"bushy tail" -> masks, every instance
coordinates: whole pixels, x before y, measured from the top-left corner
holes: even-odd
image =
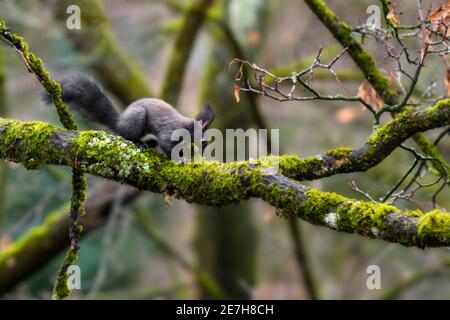
[[[87,119],[106,126],[114,130],[120,115],[102,89],[93,78],[85,74],[77,72],[72,72],[63,76],[59,81],[62,88],[62,97],[64,102],[83,117]],[[51,102],[51,98],[48,94],[44,94],[44,99],[47,103]]]

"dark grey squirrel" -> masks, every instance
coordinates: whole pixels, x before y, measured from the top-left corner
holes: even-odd
[[[202,133],[209,127],[214,119],[214,113],[210,105],[206,104],[195,118],[185,117],[169,104],[162,100],[154,98],[146,98],[138,100],[132,103],[121,113],[116,109],[99,84],[91,77],[85,74],[77,72],[71,72],[59,79],[62,89],[62,95],[63,101],[84,118],[106,126],[117,134],[141,146],[150,147],[156,147],[157,151],[161,152],[170,157],[172,149],[179,141],[172,141],[171,137],[174,130],[182,128],[187,129],[191,135],[191,141],[194,141],[194,125],[201,124]],[[49,103],[52,98],[46,93],[43,99]]]

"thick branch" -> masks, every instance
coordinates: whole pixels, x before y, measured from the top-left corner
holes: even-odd
[[[71,132],[55,126],[39,122],[24,122],[9,120],[0,120],[0,158],[22,163],[29,169],[36,169],[46,164],[71,165],[76,158],[77,163],[86,173],[128,184],[144,190],[172,195],[183,198],[189,202],[217,206],[240,202],[251,197],[260,198],[275,207],[285,215],[297,217],[314,224],[326,226],[335,230],[360,234],[406,245],[422,247],[433,246],[448,246],[450,242],[450,215],[438,210],[433,211],[425,215],[420,211],[402,213],[393,206],[357,201],[331,193],[310,190],[262,164],[245,162],[222,164],[208,162],[180,165],[151,151],[141,151],[121,138],[95,131]],[[418,117],[416,127],[431,120],[438,123],[446,119],[450,123],[450,107],[443,102],[435,107],[409,115],[410,118]],[[386,138],[374,144],[378,153],[383,151],[378,146],[383,143],[389,143],[399,138]],[[409,128],[398,132],[396,136],[405,136],[401,132],[413,130]]]
[[[198,175],[202,169],[212,173],[216,170],[232,172],[238,166],[246,170],[252,163],[244,162],[227,164],[205,163],[201,165],[178,166],[150,152],[142,152],[130,143],[118,137],[95,131],[70,132],[49,124],[38,122],[24,122],[0,119],[0,157],[10,160],[23,163],[26,167],[35,168],[45,164],[58,164],[71,165],[74,160],[90,173],[96,175],[130,184],[142,189],[158,192],[162,192],[150,168],[158,167],[165,163],[168,169],[175,171],[166,174],[185,174],[191,172]],[[368,170],[378,164],[403,142],[417,133],[450,124],[450,100],[439,101],[435,106],[422,109],[413,108],[405,111],[376,131],[361,148],[355,149],[340,148],[329,151],[323,155],[302,159],[294,155],[286,155],[278,157],[269,157],[262,160],[273,163],[279,161],[280,173],[298,181],[320,178],[336,174]]]
[[[376,131],[366,142],[364,145],[357,149],[340,148],[328,151],[325,155],[312,157],[305,159],[300,159],[295,156],[283,156],[280,160],[280,166],[283,174],[298,181],[316,179],[342,173],[366,171],[379,163],[397,148],[400,144],[416,134],[420,132],[447,125],[450,121],[450,100],[442,100],[433,107],[428,107],[424,109],[410,109],[403,112],[384,126]]]

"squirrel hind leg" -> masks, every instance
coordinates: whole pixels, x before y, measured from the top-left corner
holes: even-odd
[[[118,120],[114,129],[115,132],[123,137],[136,143],[139,143],[142,137],[146,136],[146,127],[147,123],[146,110],[140,107],[129,106],[120,116]]]

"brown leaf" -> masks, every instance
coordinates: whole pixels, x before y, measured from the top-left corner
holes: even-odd
[[[378,94],[368,82],[364,81],[359,87],[358,90],[358,96],[366,103],[372,106],[373,108],[378,110],[382,108],[384,104],[383,100],[381,98]]]
[[[447,25],[450,20],[450,1],[447,5],[443,5],[439,7],[426,18],[434,24],[439,24],[443,23]],[[445,29],[445,27],[441,25],[440,27]]]
[[[446,71],[446,75],[444,79],[444,81],[447,91],[447,93],[446,93],[449,98],[450,96],[450,67],[448,67]]]
[[[438,21],[442,19],[443,15],[444,12],[443,7],[438,7],[434,12],[430,13],[430,15],[426,18],[430,21],[434,22]]]
[[[234,84],[234,96],[236,100],[237,103],[241,102],[240,101],[240,86],[236,84]]]
[[[394,25],[400,25],[400,21],[394,5],[392,5],[391,8],[390,12],[387,14],[386,18],[390,20]]]

